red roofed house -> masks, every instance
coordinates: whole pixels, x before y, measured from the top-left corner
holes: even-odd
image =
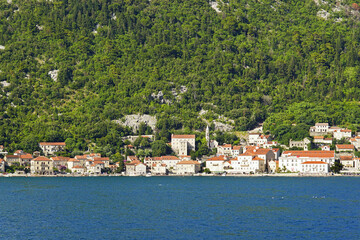
[[[189,161],[184,161],[178,162],[176,168],[176,174],[184,175],[189,174],[194,174],[199,172],[201,168],[201,164],[199,162],[191,160]]]
[[[151,172],[152,174],[161,175],[166,175],[167,173],[167,169],[166,164],[158,163],[153,163],[153,165],[151,167]]]
[[[340,130],[335,130],[333,133],[333,137],[338,140],[340,140],[344,138],[347,139],[351,138],[351,132],[352,134],[351,130],[347,129],[338,129]]]
[[[30,166],[31,161],[33,158],[34,157],[30,154],[26,153],[22,155],[20,155],[20,165],[25,166]]]
[[[312,173],[310,174],[319,173],[328,173],[329,171],[329,164],[326,163],[321,161],[308,161],[301,163],[301,165],[300,172],[305,173]]]
[[[231,156],[232,154],[232,145],[230,144],[223,144],[225,145],[221,145],[217,147],[217,154],[218,156],[223,155]]]
[[[67,162],[67,168],[72,171],[74,170],[72,169],[76,166],[84,166],[81,162],[81,161],[75,158],[70,158]]]
[[[337,144],[336,147],[336,151],[339,152],[353,152],[354,150],[354,145],[348,144]]]
[[[104,167],[107,167],[105,168],[109,167],[110,163],[110,161],[109,157],[94,157],[94,162],[100,161],[104,163]]]
[[[173,135],[172,133],[171,140],[171,146],[174,152],[178,155],[188,155],[191,150],[194,150],[195,152],[195,135]]]
[[[52,155],[56,152],[63,151],[65,150],[65,146],[66,146],[65,142],[40,142],[39,145],[42,150],[46,156],[48,155]]]
[[[53,157],[49,158],[54,161],[53,162],[54,167],[60,169],[67,166],[67,164],[70,159],[71,158],[67,157],[57,156],[58,157]]]
[[[138,160],[135,160],[129,163],[125,163],[126,173],[126,175],[131,176],[145,175],[146,173],[147,168],[146,165]]]
[[[31,166],[30,171],[31,169],[31,174],[46,175],[52,175],[53,173],[53,161],[48,158],[43,156],[40,156],[36,158],[31,160]]]
[[[161,158],[161,162],[166,165],[167,170],[171,172],[175,172],[177,165],[177,163],[181,161],[178,157],[174,156],[162,156]]]
[[[340,162],[343,164],[344,168],[354,168],[355,166],[355,160],[354,160],[352,155],[342,155],[338,158],[340,158]]]
[[[224,167],[225,161],[227,161],[228,160],[226,156],[222,155],[222,156],[213,157],[209,159],[206,160],[206,168],[207,168],[212,172],[218,173],[223,172],[224,172]]]
[[[302,167],[304,166],[300,165],[305,162],[312,162],[316,161],[320,162],[324,162],[329,165],[329,168],[335,161],[335,152],[333,151],[324,151],[313,150],[309,151],[284,151],[280,158],[279,159],[279,168],[282,169],[285,167],[285,169],[290,171],[293,172],[297,172],[302,171]]]
[[[85,167],[76,165],[77,166],[73,166],[72,171],[74,173],[80,174],[84,174],[85,172]]]

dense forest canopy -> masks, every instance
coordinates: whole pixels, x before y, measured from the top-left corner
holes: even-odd
[[[114,153],[123,145],[120,137],[131,133],[130,129],[118,125],[111,121],[133,113],[157,115],[160,138],[169,138],[169,131],[183,129],[190,131],[205,129],[204,117],[209,122],[221,116],[234,120],[235,130],[248,130],[265,121],[265,129],[276,133],[284,129],[290,131],[295,127],[303,129],[319,121],[326,121],[332,124],[358,126],[360,113],[359,106],[360,14],[355,1],[289,0],[285,1],[251,0],[218,1],[218,12],[206,0],[52,0],[2,0],[0,4],[0,143],[10,148],[35,146],[37,141],[67,141],[83,151],[87,143],[94,142]],[[162,100],[153,96],[162,91]],[[199,118],[200,110],[207,110],[206,114]],[[57,76],[56,82],[49,72]]]

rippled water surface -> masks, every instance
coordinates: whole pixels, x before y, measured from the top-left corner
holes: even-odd
[[[360,239],[360,178],[333,177],[323,178],[249,177],[251,178],[221,177],[95,177],[91,178],[0,178],[0,239]]]

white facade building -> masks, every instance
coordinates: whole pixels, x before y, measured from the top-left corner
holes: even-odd
[[[178,155],[188,155],[188,153],[192,150],[196,151],[195,150],[195,135],[172,135],[171,138],[171,146],[174,152]]]
[[[46,156],[48,155],[52,155],[56,152],[62,151],[64,150],[66,146],[65,142],[40,142],[39,145],[42,150]]]
[[[191,161],[182,161],[177,163],[176,172],[176,174],[184,175],[187,174],[194,174],[199,172],[201,167],[201,165],[199,162],[190,160]]]
[[[321,161],[308,161],[301,163],[301,165],[300,172],[303,173],[313,174],[324,173],[328,173],[329,171],[329,164],[326,163]]]
[[[287,151],[283,152],[283,153],[279,159],[279,168],[282,169],[286,168],[286,170],[289,170],[293,172],[298,172],[302,170],[302,163],[307,162],[319,161],[324,162],[330,166],[334,164],[335,160],[335,152],[333,151],[320,151],[314,150],[316,151]]]
[[[333,133],[333,137],[338,140],[341,140],[343,138],[347,139],[351,138],[351,130],[347,129],[338,129],[340,130],[335,130]]]
[[[207,168],[212,172],[224,172],[224,164],[227,159],[225,156],[216,156],[218,157],[213,157],[207,160],[206,161],[206,168]]]

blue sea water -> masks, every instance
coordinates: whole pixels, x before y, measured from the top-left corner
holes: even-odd
[[[360,239],[360,178],[353,177],[301,178],[273,177],[113,177],[64,178],[0,178],[0,239]]]

